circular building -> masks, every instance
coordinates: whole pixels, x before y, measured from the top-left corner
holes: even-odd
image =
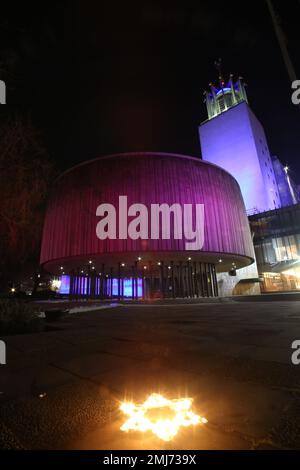
[[[62,279],[61,292],[71,296],[110,297],[197,297],[218,295],[217,272],[226,272],[234,274],[235,270],[253,264],[254,252],[247,215],[239,186],[235,179],[223,169],[197,158],[173,154],[142,152],[105,156],[80,164],[63,173],[55,182],[50,196],[44,224],[40,263],[44,270]]]

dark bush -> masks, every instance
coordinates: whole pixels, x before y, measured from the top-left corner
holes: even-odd
[[[34,292],[31,297],[32,300],[50,300],[57,297],[57,293],[49,289],[45,289],[45,290]]]
[[[24,302],[17,300],[6,300],[2,299],[4,300],[0,300],[0,335],[13,334],[17,334],[33,332],[40,331],[43,326],[43,321],[39,316],[39,312],[36,307]]]
[[[67,312],[68,314],[68,310],[56,309],[52,309],[50,310],[46,310],[45,313],[46,321],[49,322],[54,322],[60,320]]]

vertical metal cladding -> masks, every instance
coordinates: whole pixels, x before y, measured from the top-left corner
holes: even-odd
[[[96,209],[102,203],[110,203],[118,207],[120,195],[128,196],[128,206],[134,203],[143,203],[150,209],[151,204],[205,204],[205,237],[202,252],[233,254],[254,258],[253,246],[244,204],[239,186],[234,178],[223,169],[196,158],[170,154],[144,153],[132,153],[107,156],[81,164],[64,173],[55,183],[50,198],[45,218],[40,261],[45,266],[51,261],[79,256],[90,256],[110,253],[177,252],[185,251],[185,240],[165,240],[130,240],[99,240],[96,235],[96,226],[99,219],[96,215]]]

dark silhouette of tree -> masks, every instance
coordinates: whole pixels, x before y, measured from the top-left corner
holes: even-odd
[[[0,124],[0,290],[5,290],[10,282],[20,279],[23,275],[35,270],[38,265],[43,217],[48,186],[53,172],[51,163],[41,142],[41,136],[29,119],[14,117]]]

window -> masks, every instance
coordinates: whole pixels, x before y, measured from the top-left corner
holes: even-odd
[[[275,238],[272,240],[276,255],[276,261],[281,261],[294,260],[298,259],[298,252],[295,237],[293,236],[286,236],[288,237],[283,237]]]

